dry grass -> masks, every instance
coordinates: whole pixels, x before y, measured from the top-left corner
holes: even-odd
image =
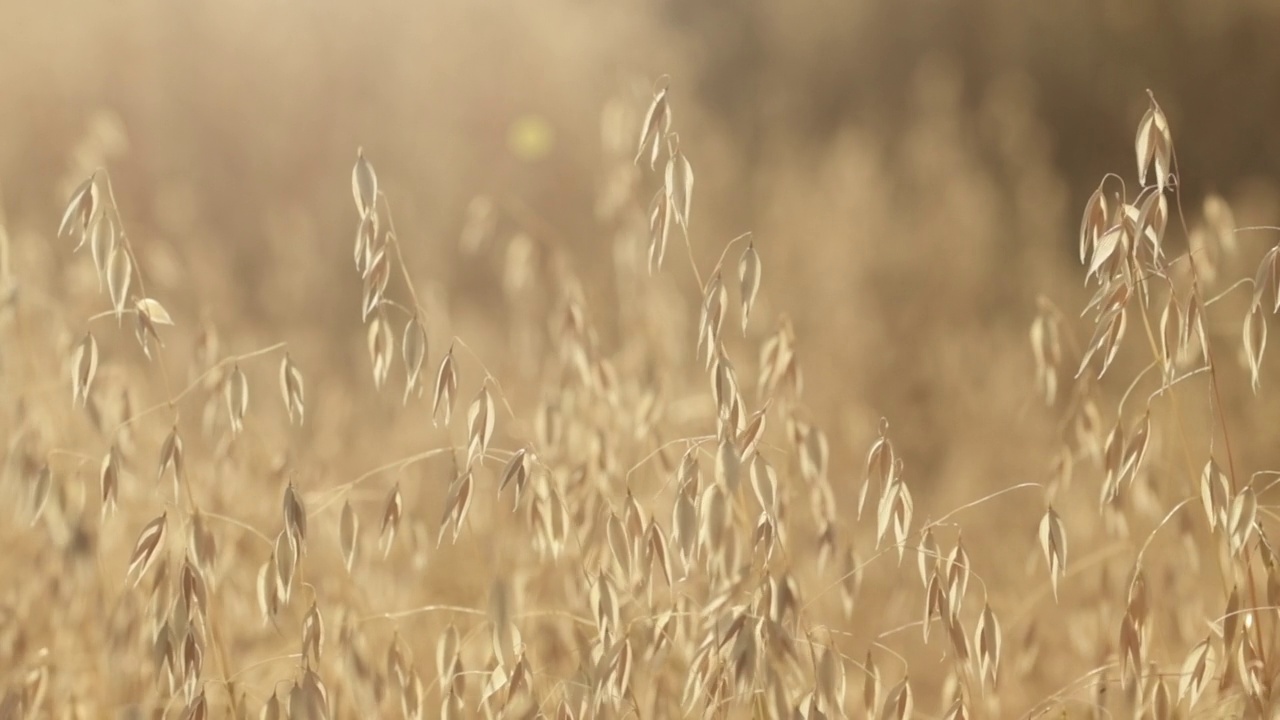
[[[383,157],[352,147],[350,186],[341,254],[309,246],[305,255],[261,263],[333,277],[321,312],[359,367],[297,322],[288,270],[263,282],[258,318],[218,310],[247,300],[211,290],[197,260],[174,259],[113,182],[130,154],[111,155],[112,125],[97,126],[75,153],[95,168],[68,178],[63,214],[0,222],[0,424],[7,435],[1,479],[0,718],[53,717],[1062,717],[1273,717],[1280,708],[1280,571],[1265,449],[1266,395],[1274,380],[1266,330],[1280,306],[1280,228],[1240,226],[1223,198],[1186,196],[1176,132],[1153,95],[1134,121],[1133,147],[1080,209],[1078,276],[1093,295],[1079,306],[1050,279],[1040,300],[1006,313],[1031,320],[1014,363],[1000,336],[921,350],[906,337],[915,328],[959,320],[947,298],[982,294],[970,266],[1014,261],[990,244],[912,269],[936,294],[910,303],[915,317],[832,303],[845,286],[894,268],[900,249],[831,248],[830,256],[787,250],[768,232],[720,233],[734,221],[700,202],[724,148],[702,150],[682,122],[678,76],[604,108],[595,203],[573,211],[592,216],[606,250],[573,244],[555,222],[504,195],[477,197],[455,209],[465,220],[452,261],[436,264],[422,242],[408,184],[378,173]],[[850,397],[841,365],[855,325],[874,323],[883,379],[903,382],[929,351],[941,385],[984,363],[1014,368],[1004,387],[962,386],[977,412],[1019,416],[1032,430],[1004,439],[957,422],[937,431]],[[936,213],[914,220],[920,233],[949,228],[975,206],[998,207],[994,183],[940,184],[934,174],[974,164],[944,112],[912,136],[899,162]],[[1035,147],[1033,124],[1004,105],[997,121],[1011,157]],[[1018,199],[1020,229],[1056,214]],[[537,153],[542,131],[533,122],[512,143]],[[880,164],[854,136],[839,156]],[[924,81],[921,102],[947,104],[945,86]],[[1024,186],[1047,184],[1033,162],[1017,174]],[[449,293],[453,273],[468,273],[469,294]],[[948,461],[920,448],[961,447]],[[786,218],[799,233],[823,218]]]

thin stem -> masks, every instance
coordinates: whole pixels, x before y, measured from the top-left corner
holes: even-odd
[[[943,525],[950,518],[964,510],[974,507],[1002,495],[1007,494],[1020,489],[1029,488],[1037,488],[1045,492],[1044,485],[1034,482],[1026,482],[1000,490],[983,497],[960,506],[952,510],[937,520],[926,524],[921,529],[921,533],[925,530]]]
[[[317,500],[316,514],[323,511],[344,497],[348,491],[371,478],[388,471],[394,470],[401,472],[416,463],[447,453],[453,453],[457,449],[451,446],[424,451],[369,470],[352,480],[320,492],[322,500]],[[486,458],[498,451],[490,451],[483,456]]]
[[[520,421],[514,412],[499,381],[489,370],[476,351],[471,348],[467,343],[455,335],[452,342],[460,346],[470,354],[476,361],[485,375],[485,380],[492,383],[495,387],[498,393],[500,399],[508,414],[516,423]]]
[[[1239,280],[1213,297],[1201,304],[1206,308],[1213,305],[1239,287],[1246,285],[1252,286],[1254,282],[1253,278],[1246,277]]]
[[[208,377],[229,365],[237,364],[285,348],[287,343],[282,342],[241,355],[231,356],[223,359],[197,377],[184,389],[165,403],[149,407],[120,422],[116,427],[113,434],[117,433],[122,429],[151,414],[167,408],[172,408],[201,386]]]
[[[100,168],[95,172],[100,172],[104,180],[111,210],[115,217],[119,233],[119,239],[129,257],[132,266],[132,270],[137,279],[139,292],[143,298],[148,297],[141,267],[126,231],[123,219],[115,196],[113,183],[109,172],[104,168]],[[157,352],[156,357],[166,396],[171,398],[172,394],[166,364],[161,353]],[[174,404],[171,399],[170,408]]]
[[[247,523],[236,518],[206,511],[201,510],[199,516],[220,521],[240,528],[252,534],[260,539],[269,546],[274,546],[275,541],[262,532]]]
[[[384,192],[380,188],[377,193],[377,197],[382,203],[385,210],[388,224],[389,234],[388,243],[392,245],[404,280],[407,287],[415,310],[425,316],[425,312],[420,302],[413,282],[404,259],[389,200]]]

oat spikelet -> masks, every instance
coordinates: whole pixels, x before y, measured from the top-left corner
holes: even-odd
[[[380,390],[385,383],[389,373],[394,353],[394,339],[388,319],[383,311],[379,309],[370,322],[367,331],[367,338],[368,351],[371,359],[375,388]]]
[[[277,563],[273,552],[266,562],[259,568],[256,585],[258,605],[265,624],[275,617],[279,610],[281,599],[276,569]]]
[[[282,512],[285,529],[298,554],[306,555],[305,545],[307,537],[307,513],[301,496],[298,492],[295,485],[291,482],[286,488],[282,502]]]
[[[664,175],[664,188],[668,204],[673,212],[676,221],[687,236],[690,216],[694,177],[692,168],[688,160],[682,151],[676,149],[671,154],[667,163]]]
[[[1200,489],[1202,503],[1211,530],[1215,530],[1221,527],[1225,529],[1227,525],[1228,500],[1230,496],[1230,480],[1222,470],[1214,458],[1210,457],[1201,474]]]
[[[384,506],[379,536],[379,542],[384,558],[388,555],[399,527],[402,514],[403,501],[398,481],[389,493]]]
[[[669,129],[671,122],[671,116],[669,104],[667,98],[667,88],[663,88],[656,93],[645,115],[637,148],[637,152],[634,162],[638,164],[645,153],[646,147],[651,147],[650,164],[650,169],[654,169],[662,144],[662,137]]]
[[[754,246],[754,241],[750,241],[739,262],[738,271],[740,281],[741,297],[741,325],[742,331],[745,337],[751,311],[755,303],[761,284],[761,266],[759,256]]]
[[[988,602],[980,616],[974,633],[974,645],[977,650],[980,672],[984,678],[988,678],[993,688],[997,685],[1002,646],[1002,635],[1001,628]]]
[[[1172,141],[1167,119],[1155,99],[1154,94],[1148,91],[1149,107],[1139,123],[1135,144],[1135,151],[1137,159],[1139,183],[1145,185],[1148,170],[1154,166],[1156,184],[1158,191],[1163,192],[1171,171]]]
[[[912,693],[908,678],[904,677],[901,681],[887,692],[885,704],[880,714],[880,720],[907,720],[912,717],[914,706]]]
[[[109,215],[100,214],[97,220],[93,222],[89,240],[91,255],[97,276],[99,293],[102,289],[106,272],[106,260],[117,246],[117,238],[116,223]]]
[[[323,618],[315,602],[313,602],[303,621],[302,636],[302,653],[304,661],[310,666],[315,666],[319,664],[324,645],[325,633]]]
[[[352,171],[352,187],[353,197],[357,210],[362,217],[368,215],[373,211],[378,190],[378,184],[376,174],[371,164],[367,161],[362,147],[357,149],[357,159]]]
[[[287,351],[280,365],[279,377],[281,392],[291,423],[303,424],[305,415],[305,389],[302,375]]]
[[[99,355],[97,342],[92,333],[87,333],[77,345],[72,357],[72,370],[73,404],[78,403],[82,408],[86,406],[89,393],[98,368]]]
[[[1049,569],[1051,583],[1056,601],[1058,594],[1059,581],[1065,574],[1065,568],[1067,556],[1067,541],[1060,516],[1050,505],[1042,519],[1039,526],[1039,538]]]
[[[511,456],[500,477],[498,491],[500,495],[506,487],[514,481],[515,485],[516,502],[518,506],[520,496],[528,480],[531,468],[535,461],[533,454],[526,448],[520,448]]]
[[[372,257],[363,273],[363,285],[362,320],[367,320],[369,316],[382,306],[392,272],[391,257],[388,249],[385,245],[373,252]]]
[[[31,488],[31,526],[35,525],[41,518],[50,496],[52,488],[52,471],[46,462],[37,473]]]
[[[493,399],[486,384],[481,389],[471,404],[468,410],[468,418],[469,434],[467,464],[469,467],[478,460],[482,463],[487,452],[494,430],[496,413]]]
[[[1199,642],[1190,652],[1182,664],[1179,679],[1177,699],[1178,704],[1187,699],[1189,708],[1194,708],[1206,686],[1216,674],[1217,661],[1212,634]]]
[[[135,587],[142,577],[156,561],[166,536],[167,512],[148,523],[140,533],[131,556],[126,576],[126,582],[131,587]]]
[[[99,199],[99,193],[96,181],[96,172],[74,190],[65,208],[58,232],[59,238],[75,230],[81,234],[81,243],[92,219],[98,209]]]
[[[133,266],[131,256],[126,247],[118,246],[108,255],[107,264],[107,287],[118,322],[121,321],[128,297],[133,275]]]
[[[402,352],[406,370],[406,386],[402,402],[406,405],[411,395],[422,396],[424,385],[421,380],[421,370],[427,356],[428,348],[428,340],[425,328],[420,318],[415,314],[414,318],[407,323],[402,338]]]
[[[359,519],[348,500],[343,507],[340,520],[340,545],[344,561],[344,565],[348,573],[352,572],[359,542]]]
[[[184,459],[183,442],[178,432],[177,426],[174,425],[162,444],[159,459],[156,479],[158,483],[167,472],[172,472],[176,499],[178,497],[180,484],[184,474]],[[113,445],[113,452],[118,452]]]
[[[465,470],[454,482],[445,503],[445,509],[441,524],[437,545],[441,543],[447,529],[452,528],[452,541],[456,542],[469,509],[473,493],[473,476],[471,470]]]
[[[277,535],[274,546],[275,577],[278,596],[285,605],[289,603],[294,585],[299,557],[298,547],[292,536],[286,529]]]
[[[438,426],[441,422],[441,415],[443,412],[443,424],[447,426],[450,423],[453,403],[457,393],[458,380],[453,357],[453,350],[452,345],[442,361],[437,374],[433,400],[433,420]]]
[[[243,424],[247,411],[249,400],[249,392],[247,378],[237,363],[226,381],[225,387],[226,401],[229,412],[231,427],[233,435],[238,435],[243,429]]]
[[[1267,341],[1267,323],[1260,304],[1254,304],[1245,319],[1243,326],[1243,340],[1246,362],[1250,372],[1252,389],[1255,395],[1259,392],[1261,379],[1261,364]]]
[[[657,274],[661,269],[665,255],[673,217],[673,210],[667,194],[660,190],[655,195],[650,205],[648,214],[650,243],[649,248],[649,271],[651,275]]]
[[[1106,231],[1109,218],[1109,213],[1103,184],[1100,184],[1090,197],[1086,205],[1081,224],[1079,239],[1079,252],[1080,262],[1084,264],[1091,253],[1095,252],[1100,238]]]

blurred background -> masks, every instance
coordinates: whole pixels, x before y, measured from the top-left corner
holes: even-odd
[[[3,2],[0,11],[0,202],[16,249],[51,242],[68,192],[95,167],[107,167],[150,279],[186,288],[173,315],[207,316],[245,331],[229,350],[241,353],[288,335],[312,377],[367,386],[368,370],[350,253],[356,221],[349,175],[359,146],[377,169],[414,274],[430,283],[433,301],[486,359],[503,356],[505,332],[494,320],[503,264],[463,240],[478,203],[496,206],[492,244],[522,233],[551,248],[580,281],[604,345],[622,342],[610,333],[626,303],[611,274],[614,228],[597,210],[614,163],[607,151],[613,126],[636,129],[657,85],[667,84],[681,146],[696,171],[691,248],[704,275],[732,237],[751,230],[763,259],[762,335],[784,314],[794,325],[813,415],[832,440],[833,465],[863,455],[881,416],[889,417],[910,475],[944,508],[1016,478],[1040,479],[1054,438],[1053,419],[1034,403],[1027,330],[1041,294],[1072,312],[1086,299],[1076,241],[1082,207],[1105,173],[1135,178],[1134,133],[1152,90],[1169,118],[1190,216],[1209,191],[1227,197],[1241,226],[1276,222],[1279,145],[1273,95],[1280,86],[1279,4],[1265,0],[1080,0],[1066,4],[1006,0],[648,0],[224,1]],[[673,242],[666,266],[691,303],[698,302],[682,246]]]
[[[417,268],[440,283],[453,305],[483,309],[492,270],[457,258],[469,201],[482,194],[526,209],[569,253],[604,318],[615,295],[589,269],[607,261],[607,231],[590,212],[606,169],[601,156],[601,113],[613,102],[636,125],[660,76],[667,75],[683,147],[696,172],[694,245],[705,270],[731,236],[752,230],[763,255],[770,310],[793,317],[811,378],[838,378],[839,390],[812,400],[865,436],[881,413],[914,430],[910,455],[926,477],[945,470],[948,448],[1010,426],[1029,367],[1023,340],[1037,290],[1070,304],[1078,276],[1073,235],[1084,200],[1107,171],[1133,176],[1133,131],[1152,89],[1169,117],[1190,198],[1212,189],[1229,197],[1242,224],[1268,221],[1275,213],[1273,174],[1280,151],[1269,94],[1280,84],[1280,53],[1270,41],[1280,7],[1264,0],[1225,3],[1125,0],[1025,5],[1008,0],[907,2],[738,0],[510,3],[506,0],[323,2],[272,0],[182,3],[135,0],[107,5],[54,0],[41,4],[6,2],[0,17],[0,83],[12,109],[0,117],[0,190],[13,232],[48,236],[70,187],[95,165],[109,166],[140,243],[166,248],[195,275],[215,314],[297,324],[359,363],[363,348],[346,341],[359,321],[347,302],[357,283],[346,266],[354,221],[347,187],[355,149],[362,145],[384,180]]]

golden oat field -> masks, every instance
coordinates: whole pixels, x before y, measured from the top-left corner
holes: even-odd
[[[713,0],[546,0],[119,2],[0,2],[0,322],[0,718],[574,718],[1280,718],[1280,456],[1275,440],[1280,367],[1267,335],[1280,309],[1280,158],[1272,4],[1093,0],[1072,3]]]

